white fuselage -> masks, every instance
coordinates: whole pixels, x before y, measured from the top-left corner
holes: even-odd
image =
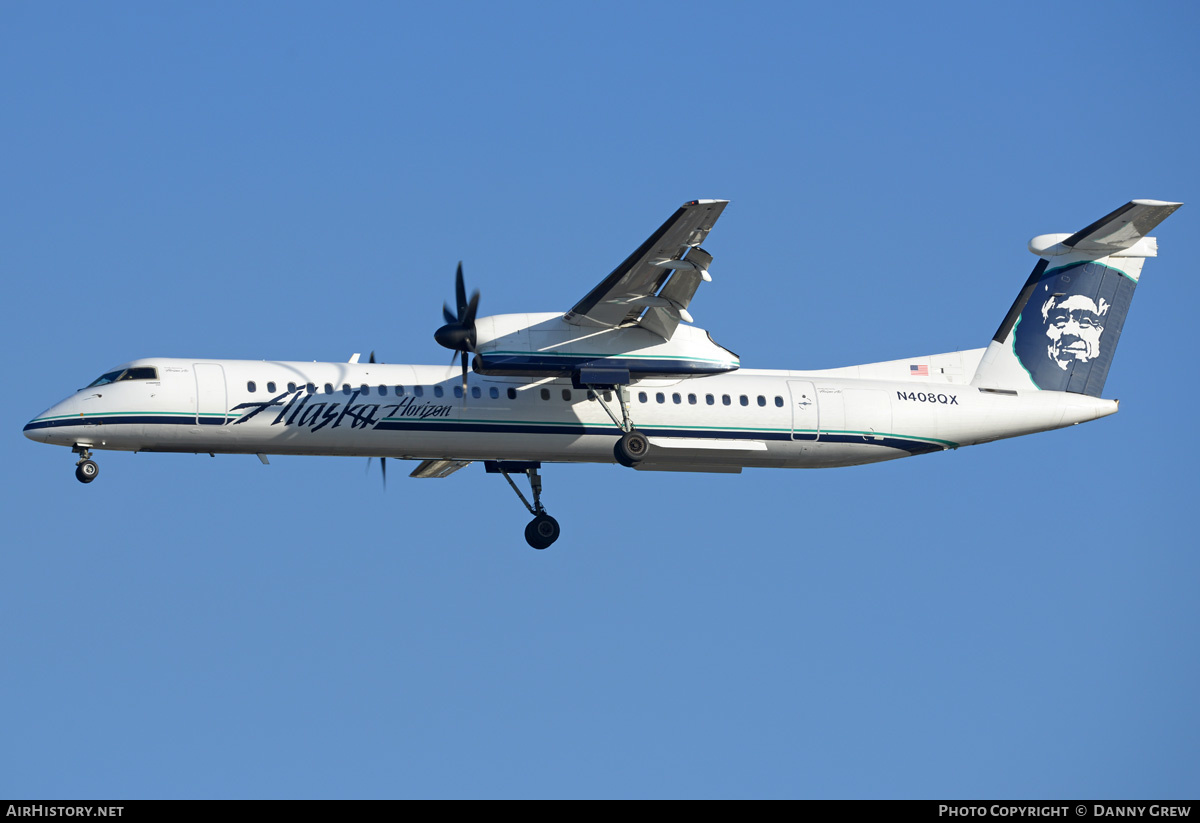
[[[429,366],[149,358],[125,366],[154,368],[155,379],[134,379],[82,389],[29,422],[24,431],[33,440],[72,447],[140,451],[376,456],[408,459],[507,460],[554,462],[614,462],[613,445],[621,432],[599,402],[566,380],[469,375],[468,397],[462,399],[458,369]],[[697,378],[640,380],[630,387],[629,416],[653,446],[644,469],[736,471],[743,467],[823,467],[862,464],[1063,427],[1115,413],[1117,402],[1069,392],[985,390],[945,379],[876,379],[846,376],[845,370],[818,372],[743,370]],[[620,414],[615,393],[608,404]]]

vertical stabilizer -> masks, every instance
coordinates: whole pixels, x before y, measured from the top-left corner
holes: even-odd
[[[1182,204],[1151,200],[1134,200],[1076,233],[1043,235],[1030,240],[1029,249],[1041,258],[995,334],[971,383],[980,388],[1054,390],[1100,397],[1145,258],[1157,255],[1157,242],[1147,234]]]

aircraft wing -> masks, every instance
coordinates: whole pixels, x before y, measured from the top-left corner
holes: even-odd
[[[684,204],[653,234],[564,316],[568,323],[615,327],[633,321],[668,340],[680,321],[692,321],[687,308],[701,280],[709,280],[708,267],[713,257],[699,247],[729,202],[724,200],[696,200]]]

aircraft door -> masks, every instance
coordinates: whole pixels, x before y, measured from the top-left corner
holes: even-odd
[[[789,380],[788,385],[791,398],[792,412],[792,440],[809,440],[814,441],[819,439],[819,411],[816,391],[813,382]]]
[[[218,364],[194,363],[194,370],[196,385],[196,424],[219,425],[224,424],[228,407],[225,378],[223,367]]]

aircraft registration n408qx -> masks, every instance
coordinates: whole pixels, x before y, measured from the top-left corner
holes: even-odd
[[[820,371],[750,370],[694,323],[688,309],[714,258],[701,246],[728,203],[719,199],[687,202],[568,312],[477,317],[479,292],[467,297],[459,264],[454,312],[448,306],[435,340],[461,355],[461,366],[396,365],[366,362],[325,363],[149,358],[117,366],[29,422],[23,430],[30,439],[69,447],[77,454],[76,477],[86,484],[98,477],[92,450],[257,454],[265,464],[268,454],[366,456],[420,461],[411,477],[443,478],[475,461],[504,477],[533,516],[524,535],[533,548],[546,548],[559,537],[559,526],[542,505],[542,463],[618,463],[642,471],[740,472],[744,467],[807,468],[865,464],[1069,426],[1115,413],[1118,402],[1100,397],[1145,258],[1156,256],[1157,243],[1148,233],[1182,204],[1136,199],[1073,234],[1042,234],[1028,243],[1038,261],[987,347]],[[529,479],[531,503],[512,479],[523,472]]]

